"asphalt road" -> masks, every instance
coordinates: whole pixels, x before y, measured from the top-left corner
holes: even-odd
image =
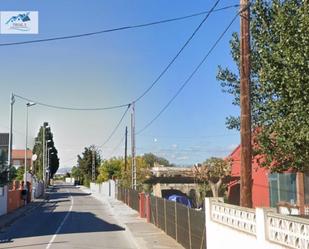
[[[130,249],[135,248],[126,231],[115,220],[107,204],[103,204],[91,196],[91,194],[86,194],[74,186],[58,185],[53,188],[49,195],[49,201],[39,207],[29,214],[16,221],[9,227],[0,233],[0,248],[47,249],[51,248],[55,249],[86,248]]]

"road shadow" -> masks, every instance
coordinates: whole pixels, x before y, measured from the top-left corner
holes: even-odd
[[[57,211],[52,213],[48,212],[41,212],[34,217],[41,222],[34,221],[32,216],[27,216],[17,222],[9,229],[0,235],[0,243],[9,243],[18,238],[33,237],[49,235],[54,235],[57,229],[65,218],[67,215],[67,218],[63,226],[60,230],[58,234],[90,233],[99,232],[107,232],[124,231],[124,228],[115,224],[110,223],[96,216],[92,213],[88,212],[79,212],[73,211],[68,214],[68,212],[59,212]]]
[[[77,196],[83,197],[92,195],[91,194],[91,193],[73,192],[70,191],[76,189],[76,187],[75,186],[65,185],[57,185],[59,186],[54,186],[51,188],[50,188],[45,192],[49,195],[49,199],[52,200],[63,199],[71,197],[69,196],[75,197],[79,197]],[[64,189],[68,191],[66,192],[59,192],[60,189]]]
[[[1,233],[0,234],[0,245],[13,243],[15,239],[22,238],[44,236],[49,235],[53,235],[61,225],[61,229],[57,234],[95,233],[100,232],[111,232],[124,231],[124,228],[115,224],[109,222],[89,211],[85,212],[81,211],[73,211],[69,212],[70,200],[70,196],[87,196],[90,194],[71,192],[70,189],[77,189],[73,186],[61,186],[61,190],[63,191],[63,188],[67,188],[68,193],[64,192],[58,192],[60,188],[55,187],[50,190],[49,197],[49,201],[45,203],[29,214],[19,219]],[[96,206],[96,203],[91,204],[92,198],[85,202]]]

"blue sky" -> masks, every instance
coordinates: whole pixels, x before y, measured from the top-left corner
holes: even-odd
[[[0,69],[1,75],[0,108],[0,132],[8,131],[9,121],[9,101],[11,92],[39,101],[56,105],[79,107],[106,106],[127,103],[142,93],[153,81],[182,46],[202,19],[203,15],[193,18],[166,24],[87,37],[60,41],[5,47],[0,47],[1,53]],[[201,69],[166,111],[147,129],[136,138],[137,154],[152,152],[180,165],[187,165],[202,161],[211,156],[227,156],[239,142],[239,132],[227,130],[225,126],[225,116],[239,114],[239,109],[231,104],[232,97],[222,92],[216,77],[218,65],[235,68],[230,55],[229,41],[232,31],[239,31],[239,19],[232,26]],[[39,35],[0,35],[0,43],[20,41],[70,35],[182,16],[211,9],[215,1],[166,1],[160,0],[142,1],[133,0],[121,1],[83,0],[27,1],[1,0],[0,11],[19,11],[34,10],[39,12]],[[40,126],[45,120],[50,123],[59,154],[61,167],[70,167],[76,164],[76,155],[81,153],[84,147],[92,144],[101,145],[109,135],[119,120],[125,109],[94,112],[74,112],[49,109],[36,105],[29,110],[29,142],[31,146]],[[175,93],[183,82],[187,78],[234,16],[238,9],[232,8],[219,12],[213,13],[168,72],[159,82],[136,106],[136,127],[137,131],[153,118]],[[18,99],[14,111],[14,148],[24,148],[25,126],[25,102]],[[102,149],[103,158],[123,155],[123,145],[116,147],[123,137],[125,126],[130,124],[129,112],[119,129],[110,141]],[[221,0],[217,8],[240,3],[232,0]]]

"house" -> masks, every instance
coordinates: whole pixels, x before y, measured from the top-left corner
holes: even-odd
[[[25,165],[25,150],[13,149],[12,154],[12,163],[15,168],[18,168]],[[27,152],[27,166],[32,166],[32,151],[28,149]]]
[[[309,172],[305,173],[297,172],[290,170],[283,173],[271,173],[268,169],[260,167],[256,156],[252,162],[252,177],[253,181],[252,188],[252,195],[253,207],[275,207],[280,202],[284,202],[299,206],[302,210],[307,205],[309,213]],[[240,189],[240,157],[241,149],[239,145],[229,156],[232,160],[231,176],[233,180],[228,185],[228,199],[231,204],[239,205]]]

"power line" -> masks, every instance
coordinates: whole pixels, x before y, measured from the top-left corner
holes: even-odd
[[[62,40],[80,38],[89,36],[100,35],[100,34],[113,32],[132,29],[141,28],[156,25],[187,19],[194,17],[203,15],[208,13],[212,11],[204,11],[202,12],[196,13],[184,16],[156,21],[151,22],[147,23],[134,25],[124,26],[116,28],[101,30],[93,32],[79,34],[75,35],[65,36],[56,37],[41,39],[31,40],[19,42],[6,43],[2,43],[1,42],[0,47],[9,46],[22,45],[34,43],[38,43],[55,41]],[[216,12],[224,10],[231,8],[239,7],[239,5],[229,5],[231,6],[227,6],[217,9],[216,9],[211,12]]]
[[[131,105],[129,105],[131,104],[127,105],[127,108],[121,117],[119,121],[109,136],[102,145],[98,146],[97,147],[97,148],[101,148],[107,144],[115,133],[119,127],[123,120]],[[76,158],[77,158],[78,154],[77,156],[71,158],[67,160],[66,160],[60,164],[64,164],[73,160]]]
[[[238,133],[231,133],[229,134],[219,134],[209,135],[191,136],[178,136],[160,135],[140,135],[143,137],[158,138],[162,138],[162,139],[166,138],[179,139],[199,139],[216,138],[220,137],[235,136],[240,134]]]
[[[161,115],[170,105],[181,92],[184,88],[190,81],[200,68],[217,45],[231,26],[238,16],[240,14],[239,13],[243,10],[239,11],[231,21],[229,24],[221,34],[214,44],[207,53],[202,60],[197,66],[191,74],[187,79],[181,86],[176,93],[167,103],[156,116],[139,131],[136,133],[137,135],[144,131],[146,129],[157,119],[161,116]]]
[[[140,96],[136,98],[133,102],[137,102],[145,96],[157,83],[168,70],[179,56],[187,46],[199,30],[206,21],[208,18],[220,1],[221,0],[217,0],[216,2],[209,12],[207,12],[207,14],[203,20],[201,22],[196,28],[191,35],[187,40],[180,50],[178,52],[173,58],[159,75],[154,81]]]
[[[126,114],[131,106],[131,104],[127,105],[127,108],[123,114],[121,118],[113,130],[109,136],[102,145],[98,146],[98,148],[102,148],[103,147],[108,143],[119,127],[123,120]]]
[[[117,144],[108,155],[107,157],[106,155],[106,158],[110,158],[115,151],[119,148],[125,139],[125,136],[123,136],[119,142]]]
[[[29,102],[33,102],[39,105],[50,108],[63,110],[78,111],[96,111],[109,110],[122,108],[128,106],[128,104],[117,105],[104,107],[99,107],[83,108],[69,107],[63,106],[59,106],[48,104],[31,99],[18,95],[14,94],[12,94],[16,97]]]

